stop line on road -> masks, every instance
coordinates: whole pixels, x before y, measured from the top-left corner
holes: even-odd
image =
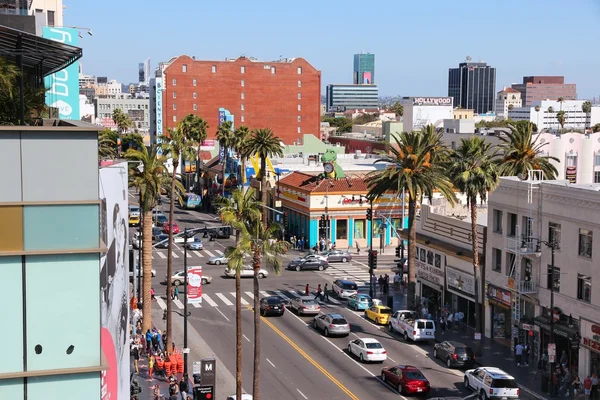
[[[199,251],[193,250],[187,250],[187,258],[192,258],[196,257],[200,258],[224,256],[223,250],[215,249],[210,250],[203,250]],[[167,251],[158,250],[154,249],[152,259],[167,259]],[[184,256],[184,250],[176,250],[174,249],[172,254],[174,259],[183,258]]]

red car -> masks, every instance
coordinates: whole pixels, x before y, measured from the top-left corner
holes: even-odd
[[[173,230],[173,234],[177,234],[181,231],[180,230],[177,224],[178,223],[169,224],[171,223],[166,223],[163,228],[163,232],[165,233],[169,233],[170,226],[172,225]]]
[[[398,390],[402,394],[425,394],[429,392],[431,388],[429,382],[419,369],[413,366],[407,365],[398,365],[398,366],[382,368],[381,379]]]

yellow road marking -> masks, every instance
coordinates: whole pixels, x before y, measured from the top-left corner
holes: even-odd
[[[261,316],[261,320],[268,326],[277,334],[282,338],[293,348],[316,368],[332,382],[337,386],[344,392],[353,400],[360,400],[353,393],[334,377],[321,366],[311,357],[298,346],[289,338],[270,322],[266,318]],[[247,308],[252,309],[252,307],[247,304]]]

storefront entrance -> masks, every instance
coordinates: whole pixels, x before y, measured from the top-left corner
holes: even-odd
[[[444,304],[442,291],[434,288],[428,285],[421,281],[420,283],[421,291],[420,289],[421,297],[421,306],[426,307],[429,313],[435,320],[439,317],[442,305]]]
[[[491,311],[491,325],[492,338],[495,339],[502,340],[500,341],[508,340],[510,345],[511,333],[511,320],[510,309],[503,305],[495,304],[490,307]]]

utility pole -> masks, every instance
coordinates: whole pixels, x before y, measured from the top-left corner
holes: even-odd
[[[141,263],[142,259],[142,248],[144,237],[140,236],[141,240],[138,240],[138,268],[137,275],[138,303],[140,302],[142,295],[141,283],[142,267]],[[140,228],[143,233],[143,227],[146,222],[143,218],[144,214],[142,206],[142,192],[140,189],[139,194],[139,199],[140,221]],[[148,238],[145,239],[148,240]]]
[[[187,253],[187,247],[188,233],[187,226],[184,230],[184,290],[185,288],[184,297],[184,333],[183,342],[184,352],[183,356],[184,360],[184,377],[187,381],[188,373],[188,276]]]

